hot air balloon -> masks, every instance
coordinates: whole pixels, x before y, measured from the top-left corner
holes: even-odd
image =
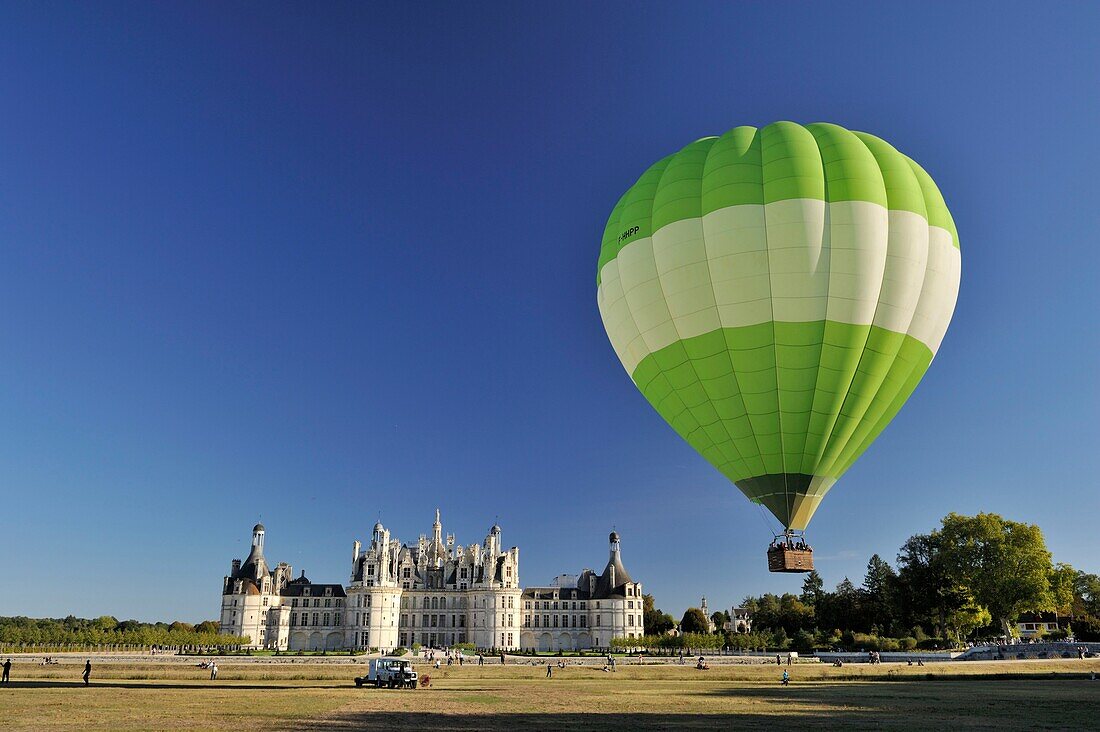
[[[956,227],[937,186],[923,168],[880,138],[831,124],[778,122],[759,128],[739,126],[718,137],[702,138],[652,165],[620,198],[607,221],[598,263],[597,298],[602,321],[615,352],[637,388],[671,427],[750,499],[769,510],[783,527],[768,550],[771,571],[810,571],[813,557],[803,533],[825,495],[899,411],[926,372],[945,335],[957,299],[961,261]]]

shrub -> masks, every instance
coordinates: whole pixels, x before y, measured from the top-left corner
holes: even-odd
[[[398,647],[392,651],[391,655],[396,656],[402,656],[409,652],[405,647]]]
[[[420,643],[413,643],[411,647],[412,652],[415,654],[415,653],[419,653],[422,647]]]
[[[900,649],[907,651],[915,649],[917,646],[917,640],[913,637],[905,637],[898,640]]]
[[[895,652],[900,650],[900,644],[898,640],[893,638],[879,638],[878,640],[879,646],[877,650],[887,652]]]

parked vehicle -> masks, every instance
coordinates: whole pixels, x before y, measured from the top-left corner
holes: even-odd
[[[360,687],[365,685],[379,687],[417,689],[418,675],[408,660],[394,657],[383,657],[369,660],[368,675],[354,678],[355,686]]]

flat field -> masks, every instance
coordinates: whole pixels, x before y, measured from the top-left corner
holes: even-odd
[[[603,672],[599,666],[555,668],[553,678],[545,679],[545,666],[517,665],[433,669],[419,664],[418,672],[431,675],[431,688],[413,691],[356,689],[350,679],[364,672],[365,663],[276,662],[221,660],[217,682],[192,663],[94,662],[92,684],[86,688],[79,679],[84,659],[71,659],[56,666],[39,666],[16,659],[10,685],[0,687],[0,725],[5,730],[150,730],[171,729],[294,730],[423,729],[440,730],[761,729],[818,729],[844,727],[860,729],[1097,729],[1100,725],[1100,662],[1092,660],[935,663],[920,667],[901,664],[828,666],[801,662],[791,668],[792,684],[780,686],[781,669],[766,665],[722,665],[705,672],[678,665],[636,666],[620,664],[617,673]]]

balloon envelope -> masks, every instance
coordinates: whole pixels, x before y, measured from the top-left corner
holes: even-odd
[[[804,529],[824,496],[896,414],[924,375],[946,332],[957,298],[961,262],[957,230],[936,184],[919,165],[877,137],[828,124],[778,122],[762,128],[737,127],[719,137],[703,138],[652,165],[621,198],[608,219],[598,264],[598,305],[608,337],[628,374],[651,405],[687,441],[752,500],[767,507],[787,529]]]

